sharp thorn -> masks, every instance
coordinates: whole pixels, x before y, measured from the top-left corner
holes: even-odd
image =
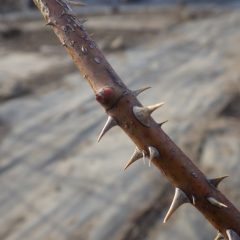
[[[135,148],[135,150],[133,154],[127,164],[125,165],[124,170],[126,170],[131,164],[140,159],[143,157],[143,152],[137,148]]]
[[[224,240],[224,239],[223,235],[219,232],[218,231],[217,235],[214,240]]]
[[[86,6],[86,4],[85,3],[80,1],[76,1],[68,0],[69,4],[70,4],[74,6]]]
[[[167,120],[165,121],[164,121],[158,124],[159,127],[163,127],[161,126],[169,121]]]
[[[144,87],[137,90],[134,90],[133,93],[134,96],[137,96],[146,90],[150,89],[152,87]]]
[[[226,178],[230,176],[224,176],[222,177],[211,179],[209,179],[209,182],[214,186],[217,188],[220,183]]]
[[[212,197],[208,197],[207,200],[213,205],[220,208],[227,208],[227,205],[224,204],[220,202],[216,199]]]
[[[189,203],[190,202],[187,196],[180,188],[176,188],[175,190],[175,194],[171,205],[165,217],[163,222],[166,223],[167,221],[176,210],[182,205],[186,203]]]
[[[154,158],[158,157],[159,156],[159,152],[158,149],[152,146],[150,146],[148,147],[149,153],[149,166],[150,164]]]
[[[164,105],[166,103],[162,102],[160,103],[148,106],[147,108],[150,114],[160,107]]]
[[[136,118],[145,126],[149,127],[150,125],[150,118],[149,118],[152,112],[155,111],[155,110],[165,104],[163,103],[160,103],[146,107],[142,107],[136,106],[133,107],[133,112]]]
[[[234,231],[232,229],[228,229],[227,228],[226,233],[228,237],[228,240],[240,240],[240,236]]]
[[[97,140],[98,143],[107,131],[108,131],[113,127],[118,125],[116,121],[117,120],[115,120],[110,116],[109,116],[106,123],[105,124]]]

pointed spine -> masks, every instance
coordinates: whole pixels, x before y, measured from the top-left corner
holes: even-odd
[[[146,107],[147,111],[148,111],[149,115],[157,109],[161,107],[166,103],[163,102],[162,102],[152,105]]]
[[[132,91],[133,95],[137,97],[138,95],[147,90],[151,88],[152,87],[147,86],[149,87],[144,87],[137,90]]]
[[[240,240],[240,236],[234,231],[232,229],[228,229],[227,231],[226,229],[226,233],[228,237],[228,240]]]
[[[182,205],[186,203],[189,203],[190,202],[187,196],[180,188],[176,188],[175,190],[175,194],[171,205],[165,217],[163,222],[166,223],[173,213]]]
[[[212,179],[209,179],[209,182],[214,186],[217,188],[218,186],[224,179],[228,177],[229,176],[225,176],[221,177]]]
[[[164,121],[158,124],[159,127],[161,127],[166,123],[169,121],[167,120],[165,121]]]
[[[226,208],[228,207],[224,204],[220,202],[216,199],[212,197],[209,197],[207,198],[208,202],[209,202],[214,206],[221,208]]]
[[[136,148],[132,156],[126,165],[125,164],[124,170],[125,170],[132,164],[136,161],[142,158],[143,156],[143,152],[137,148]]]
[[[149,127],[150,127],[150,118],[149,118],[152,112],[159,108],[160,107],[164,105],[164,104],[162,101],[161,103],[157,103],[159,104],[152,105],[145,107],[134,106],[133,108],[133,112],[135,116],[144,126]]]
[[[115,120],[110,116],[109,116],[106,123],[105,124],[97,140],[98,143],[105,134],[107,132],[113,127],[118,125],[116,121],[117,120]]]

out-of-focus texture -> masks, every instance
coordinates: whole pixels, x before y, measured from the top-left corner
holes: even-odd
[[[172,188],[154,167],[149,168],[148,164],[136,163],[126,173],[122,170],[134,147],[119,129],[112,130],[98,145],[96,139],[105,119],[105,115],[95,102],[94,97],[51,31],[45,28],[42,20],[25,21],[17,15],[13,20],[1,21],[0,26],[0,189],[0,239],[79,240],[86,239],[95,240],[117,239],[121,240],[160,239],[210,239],[215,233],[211,226],[190,206],[185,206],[177,212],[167,224],[163,225],[162,220],[172,197]],[[149,12],[137,10],[130,13],[122,10],[117,14],[99,14],[89,17],[86,27],[95,34],[94,38],[105,52],[109,60],[126,84],[133,89],[148,85],[153,88],[139,97],[146,105],[164,100],[167,104],[164,109],[153,115],[158,121],[170,120],[163,128],[209,177],[228,175],[232,176],[222,184],[223,191],[239,208],[240,137],[239,123],[240,111],[240,48],[240,12],[227,9],[193,9],[180,4],[171,8],[163,9],[159,8]]]

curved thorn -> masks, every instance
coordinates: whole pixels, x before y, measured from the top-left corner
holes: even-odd
[[[210,183],[217,188],[220,183],[226,178],[230,176],[224,176],[222,177],[210,179],[209,180]]]
[[[125,165],[124,170],[125,170],[133,163],[143,157],[143,152],[137,148],[135,148],[135,150],[133,154],[127,164]]]
[[[175,194],[171,205],[165,217],[163,222],[166,223],[167,221],[176,210],[182,205],[186,203],[189,203],[190,202],[187,196],[180,188],[176,188],[175,190]]]
[[[76,1],[68,0],[69,4],[70,4],[74,6],[86,6],[86,4],[85,3],[80,1]]]
[[[158,124],[159,127],[163,127],[161,126],[169,121],[167,120],[165,121],[164,121]]]
[[[224,240],[224,239],[223,235],[219,232],[218,231],[217,235],[214,240]]]
[[[212,197],[208,197],[207,200],[213,205],[220,208],[227,208],[227,205],[224,204],[220,202],[216,199]]]
[[[107,131],[108,131],[113,127],[118,125],[116,121],[117,120],[115,120],[110,116],[109,116],[106,123],[105,124],[97,140],[98,143]]]
[[[229,240],[240,240],[240,236],[234,231],[231,229],[227,229],[226,232],[227,235]]]
[[[150,166],[150,164],[154,158],[155,158],[159,156],[159,152],[158,149],[152,146],[150,146],[148,147],[149,151],[149,160],[150,158],[149,164]]]
[[[146,90],[150,89],[152,87],[147,86],[149,87],[144,87],[137,90],[134,90],[133,93],[134,96],[137,96]]]

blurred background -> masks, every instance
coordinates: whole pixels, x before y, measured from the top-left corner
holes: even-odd
[[[173,188],[155,167],[139,161],[132,165],[127,171],[122,170],[134,149],[134,145],[120,129],[112,129],[97,145],[96,140],[107,116],[95,101],[95,97],[50,29],[36,10],[31,0],[0,0],[0,182],[0,240],[145,240],[190,239],[209,240],[214,238],[216,231],[191,205],[181,207],[166,224],[161,223],[173,197]],[[85,25],[89,33],[94,33],[93,37],[124,82],[132,89],[148,86],[153,87],[139,97],[145,105],[165,101],[166,105],[153,115],[158,122],[169,120],[162,128],[200,168],[209,178],[230,175],[219,188],[240,208],[240,125],[239,121],[240,115],[240,1],[221,0],[217,1],[117,0],[89,0],[84,8],[72,8],[78,15],[89,19]]]

